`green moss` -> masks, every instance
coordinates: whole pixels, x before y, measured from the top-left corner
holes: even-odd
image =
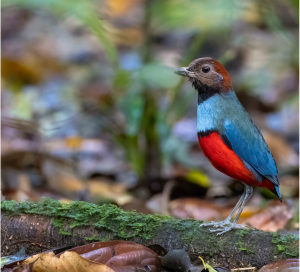
[[[147,239],[151,239],[156,229],[165,223],[180,221],[168,216],[156,215],[145,215],[134,212],[126,212],[114,205],[109,204],[105,204],[101,206],[85,202],[77,201],[72,202],[69,204],[59,202],[59,201],[47,198],[42,198],[41,202],[26,201],[22,203],[18,203],[14,201],[1,201],[1,211],[12,215],[22,213],[47,215],[55,218],[53,224],[59,228],[61,234],[72,235],[71,230],[76,227],[85,226],[90,225],[92,223],[96,228],[109,231],[113,233],[113,238],[128,239],[137,236]],[[66,219],[70,219],[71,225],[66,224]]]
[[[182,240],[187,243],[192,243],[192,242],[197,240],[201,230],[200,231],[199,225],[204,221],[200,221],[193,219],[186,219],[184,220],[170,220],[170,223],[173,229],[178,231],[182,232]]]
[[[283,248],[285,247],[281,245],[277,245],[279,251],[284,251],[285,248]]]
[[[192,219],[186,219],[184,220],[175,220],[171,222],[173,229],[181,232],[181,237],[185,245],[186,244],[192,244],[200,240],[206,242],[202,244],[203,251],[202,249],[199,254],[202,256],[212,257],[216,254],[218,255],[222,250],[228,241],[227,239],[222,239],[223,237],[212,234],[207,227],[200,227],[200,224],[204,221],[200,221]]]
[[[103,238],[98,239],[103,242],[109,241],[110,239],[110,237],[108,236],[106,236]]]
[[[287,235],[276,233],[272,233],[272,243],[276,244],[277,248],[277,251],[272,253],[275,255],[284,254],[288,257],[299,257],[299,237],[298,235]],[[298,242],[295,247],[292,247],[289,245],[294,244],[293,241],[298,241]]]
[[[101,206],[85,202],[75,201],[68,204],[59,202],[59,201],[47,198],[42,198],[41,202],[34,202],[29,200],[22,203],[18,203],[14,201],[1,201],[1,210],[12,215],[22,213],[49,215],[54,218],[53,224],[59,228],[61,233],[67,235],[72,235],[72,228],[90,225],[92,221],[93,226],[99,229],[110,231],[114,234],[111,239],[115,238],[128,239],[137,236],[147,239],[151,239],[157,229],[162,225],[166,223],[170,224],[173,229],[182,232],[182,239],[186,242],[190,243],[197,239],[200,221],[191,219],[179,220],[169,216],[155,215],[145,215],[134,212],[126,212],[114,205],[109,204],[105,204]],[[66,219],[71,219],[70,224],[66,224]],[[87,237],[88,240],[94,237]]]
[[[237,230],[237,235],[238,233],[239,237],[243,237],[244,236],[250,232],[250,229],[244,228],[245,229],[241,229]]]
[[[86,240],[94,241],[99,240],[99,236],[95,234],[91,237],[85,237]]]
[[[105,230],[109,232],[109,237],[96,237],[95,235],[91,237],[86,237],[87,240],[105,240],[120,239],[125,240],[134,238],[136,236],[146,239],[151,239],[154,234],[160,235],[159,229],[162,225],[167,224],[175,230],[180,232],[180,236],[185,244],[191,244],[195,241],[201,240],[206,242],[200,247],[201,255],[212,256],[221,252],[224,248],[228,247],[233,248],[237,246],[242,251],[252,253],[253,249],[249,247],[248,229],[237,230],[238,236],[233,235],[234,239],[228,245],[228,238],[221,236],[214,235],[205,227],[200,228],[201,221],[191,219],[179,220],[169,216],[155,215],[146,215],[133,212],[126,212],[114,205],[109,204],[105,204],[101,206],[85,202],[74,201],[69,204],[62,203],[56,200],[44,198],[39,202],[27,201],[22,203],[18,203],[14,201],[1,201],[1,211],[6,214],[16,215],[22,213],[48,215],[54,219],[53,224],[58,227],[61,234],[71,235],[75,227],[93,226],[97,229],[101,230]],[[296,257],[300,254],[298,247],[290,248],[288,244],[294,244],[291,239],[298,239],[298,236],[274,234],[272,242],[277,245],[274,251],[274,256],[284,254],[288,257]]]
[[[250,253],[254,253],[252,249],[249,248],[249,246],[247,247],[246,248],[244,243],[240,241],[241,242],[237,242],[236,245],[238,246],[239,250],[244,251]]]
[[[248,229],[244,228],[246,229],[241,229],[236,231],[236,232],[238,239],[235,243],[239,250],[243,251],[247,253],[254,253],[253,248],[247,242],[248,240],[246,236],[250,231],[250,229]]]
[[[60,229],[60,233],[68,235],[72,234],[72,228],[90,225],[102,230],[106,230],[110,232],[110,237],[106,239],[129,239],[138,236],[147,239],[151,239],[156,232],[157,234],[157,229],[164,224],[169,224],[171,228],[179,232],[184,243],[191,244],[204,236],[205,243],[205,251],[209,256],[220,252],[226,241],[215,235],[213,235],[205,228],[199,228],[199,225],[203,222],[192,219],[179,220],[169,216],[155,215],[146,215],[133,212],[126,212],[114,205],[106,204],[100,206],[90,203],[74,201],[69,204],[62,203],[56,200],[44,198],[39,202],[28,201],[21,203],[17,203],[14,201],[3,201],[1,207],[2,211],[13,215],[23,213],[48,215],[54,218],[54,225]],[[95,238],[99,240],[107,238],[96,237],[86,237],[87,241]]]

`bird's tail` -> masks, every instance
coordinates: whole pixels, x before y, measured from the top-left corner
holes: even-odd
[[[279,186],[278,185],[274,185],[274,189],[272,190],[271,191],[277,196],[280,201],[281,202],[282,202],[282,198],[280,193]]]

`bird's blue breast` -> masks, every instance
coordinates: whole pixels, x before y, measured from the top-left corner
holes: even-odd
[[[222,126],[222,113],[220,110],[219,105],[223,103],[222,102],[223,98],[219,95],[218,94],[211,97],[202,103],[198,104],[197,109],[197,132],[205,132],[209,130],[213,130],[220,129]]]

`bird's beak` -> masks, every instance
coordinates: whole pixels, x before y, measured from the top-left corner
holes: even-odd
[[[182,67],[178,68],[175,72],[174,70],[174,73],[181,76],[189,76],[190,73],[191,72],[186,69],[189,67]]]

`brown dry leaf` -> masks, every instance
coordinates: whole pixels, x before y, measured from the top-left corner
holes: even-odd
[[[39,198],[35,192],[34,193],[29,195],[28,193],[24,192],[21,190],[3,190],[2,194],[5,198],[5,200],[15,200],[15,201],[20,203],[30,199],[31,200],[35,201],[39,201]]]
[[[135,45],[135,46],[139,44],[143,41],[143,33],[141,28],[134,27],[130,28],[130,27],[120,29],[115,27],[112,25],[108,25],[106,26],[106,30],[109,34],[110,33],[110,40],[118,46],[122,45],[129,46]]]
[[[105,264],[116,272],[136,271],[138,269],[141,271],[147,271],[148,267],[153,271],[159,271],[161,266],[161,262],[156,253],[150,249],[144,246],[137,244],[133,242],[125,241],[109,241],[107,242],[99,242],[93,243],[78,247],[68,250],[79,254],[83,257],[89,260]]]
[[[20,174],[16,176],[16,179],[13,185],[10,188],[7,182],[2,182],[2,195],[6,197],[4,198],[7,200],[14,200],[17,202],[23,202],[29,199],[35,201],[39,201],[40,197],[38,193],[32,188],[29,176],[26,174]],[[12,183],[10,179],[10,183]]]
[[[6,272],[13,272],[11,271],[16,272],[33,272],[33,266],[36,262],[39,259],[37,258],[36,260],[28,264],[29,263],[25,264],[21,264],[20,266],[18,262],[18,265],[16,267],[12,268],[6,268],[8,269],[3,271]]]
[[[239,222],[243,221],[257,214],[262,211],[262,208],[254,206],[245,206],[240,216]],[[233,207],[229,207],[231,208],[227,208],[222,214],[222,218],[227,218],[233,209]]]
[[[178,199],[171,201],[169,205],[169,207],[171,215],[180,218],[193,218],[197,220],[202,220],[206,221],[219,220],[221,219],[221,213],[223,210],[223,208],[213,203],[195,198],[184,198],[180,199]]]
[[[23,85],[24,84],[35,84],[39,83],[42,79],[42,76],[39,70],[40,69],[33,68],[35,67],[28,66],[28,64],[24,62],[2,57],[1,60],[1,77],[7,82],[14,83],[16,82]]]
[[[282,260],[272,263],[271,263],[262,267],[258,272],[298,272],[299,270],[299,259],[284,259],[286,260]]]
[[[81,191],[86,190],[86,188],[85,184],[74,175],[71,174],[73,173],[69,173],[65,172],[66,173],[61,172],[61,174],[53,177],[53,179],[51,178],[49,178],[49,183],[53,189],[55,189],[59,191],[63,190],[64,191],[78,192]],[[54,181],[54,179],[57,179],[57,182]],[[54,186],[54,182],[55,184],[57,186]]]
[[[138,213],[149,214],[153,214],[153,212],[146,206],[146,202],[144,200],[136,198],[133,197],[131,201],[125,204],[120,206],[124,211],[130,211],[134,210]]]
[[[112,27],[111,31],[114,35],[111,37],[114,43],[115,43],[118,45],[128,46],[137,45],[141,43],[143,39],[143,37],[141,29],[137,28],[124,28],[120,30],[118,29],[113,29]]]
[[[91,180],[87,181],[87,185],[90,192],[92,198],[97,198],[110,199],[114,201],[119,205],[123,205],[131,201],[133,197],[128,194],[127,195],[126,189],[124,184],[117,184],[110,182],[112,181],[107,181],[103,179],[104,180]]]
[[[112,272],[114,271],[104,264],[98,263],[85,259],[75,252],[66,251],[65,253],[61,254],[59,258],[52,252],[48,253],[42,253],[31,257],[26,260],[22,263],[22,266],[25,266],[35,262],[32,269],[33,272],[49,272],[56,271],[67,272],[71,271],[78,272],[87,272],[85,271],[94,272]]]
[[[24,170],[28,164],[33,165],[38,171],[42,171],[41,167],[43,163],[46,159],[53,162],[60,166],[65,166],[69,165],[68,161],[51,154],[37,151],[29,149],[29,146],[20,144],[20,142],[10,142],[13,146],[9,149],[5,150],[1,149],[2,154],[1,159],[1,166],[14,169]],[[3,139],[1,139],[2,144],[3,146]],[[7,144],[6,140],[4,143]]]
[[[280,203],[279,201],[275,201],[270,205],[256,214],[246,219],[239,222],[241,224],[245,225],[245,224],[258,229],[265,231],[276,232],[279,230],[284,228],[289,220],[292,218],[293,214],[292,208],[289,204],[285,203]]]
[[[12,59],[4,57],[1,58],[1,76],[4,80],[4,82],[10,86],[14,86],[18,85],[19,87],[25,85],[34,85],[38,84],[46,78],[47,76],[55,74],[63,74],[66,70],[66,65],[60,62],[60,61],[55,55],[49,56],[50,52],[55,52],[55,50],[51,50],[51,46],[49,45],[48,46],[49,51],[44,49],[45,52],[41,52],[41,48],[46,48],[38,44],[39,48],[33,47],[24,54],[17,59]],[[44,40],[44,44],[49,44],[48,40]]]
[[[43,80],[49,76],[66,74],[65,73],[67,70],[67,65],[60,60],[56,50],[51,50],[55,45],[50,37],[43,37],[38,43],[32,44],[32,47],[25,51],[21,59],[22,63],[26,63],[27,66],[36,69],[40,74]]]
[[[50,190],[53,190],[54,192],[58,192],[63,196],[67,198],[71,198],[76,199],[79,194],[83,196],[88,193],[87,187],[85,183],[77,177],[72,168],[62,164],[58,164],[51,160],[45,160],[43,166],[43,175],[47,180],[47,184]]]

